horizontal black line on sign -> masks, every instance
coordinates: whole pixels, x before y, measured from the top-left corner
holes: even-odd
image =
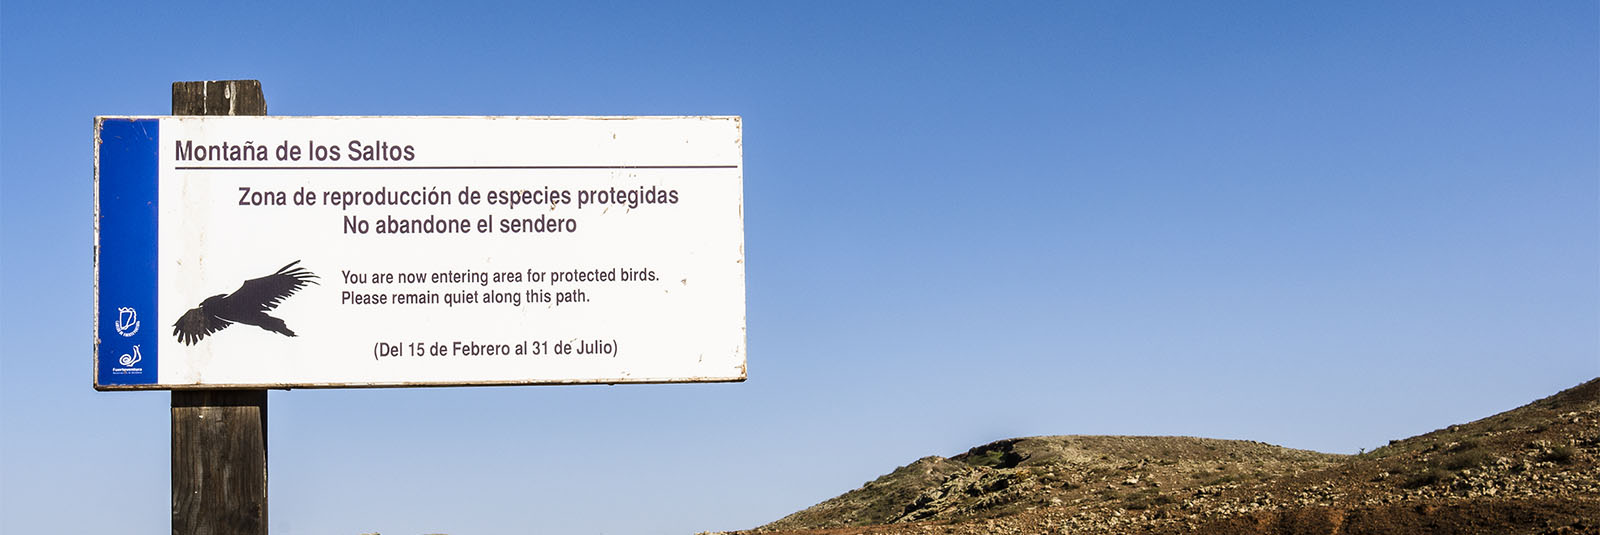
[[[737,169],[739,165],[548,165],[546,166],[175,166],[174,170],[614,170],[637,169]]]

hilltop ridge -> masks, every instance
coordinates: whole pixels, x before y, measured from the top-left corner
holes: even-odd
[[[1200,533],[1332,534],[1337,533],[1600,533],[1600,381],[1600,377],[1512,410],[1400,440],[1361,455],[1341,455],[1286,448],[1258,442],[1187,437],[1057,436],[1014,438],[982,445],[951,457],[928,456],[898,468],[858,488],[742,534]]]

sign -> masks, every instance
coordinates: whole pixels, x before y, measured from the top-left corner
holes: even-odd
[[[96,389],[279,388],[742,381],[746,376],[741,130],[739,117],[101,117],[96,119],[95,272],[96,276],[95,385]]]

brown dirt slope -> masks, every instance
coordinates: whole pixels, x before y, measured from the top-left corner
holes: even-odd
[[[746,533],[851,534],[1104,533],[1203,534],[1466,533],[1600,533],[1600,379],[1595,379],[1518,409],[1391,443],[1373,452],[1350,456],[1295,450],[1254,442],[1181,437],[1058,436],[1011,439],[980,446],[950,458],[927,456],[850,492]]]

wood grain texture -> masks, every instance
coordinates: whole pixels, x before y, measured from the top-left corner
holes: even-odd
[[[229,80],[216,81],[174,82],[172,86],[172,115],[267,115],[267,107],[259,80]]]
[[[171,394],[171,456],[172,534],[177,535],[215,535],[230,534],[263,535],[267,534],[267,390],[174,390]],[[266,115],[266,105],[259,80],[173,82],[172,115]]]
[[[263,390],[172,391],[172,443],[171,448],[172,532],[178,535],[267,534],[267,392]]]

